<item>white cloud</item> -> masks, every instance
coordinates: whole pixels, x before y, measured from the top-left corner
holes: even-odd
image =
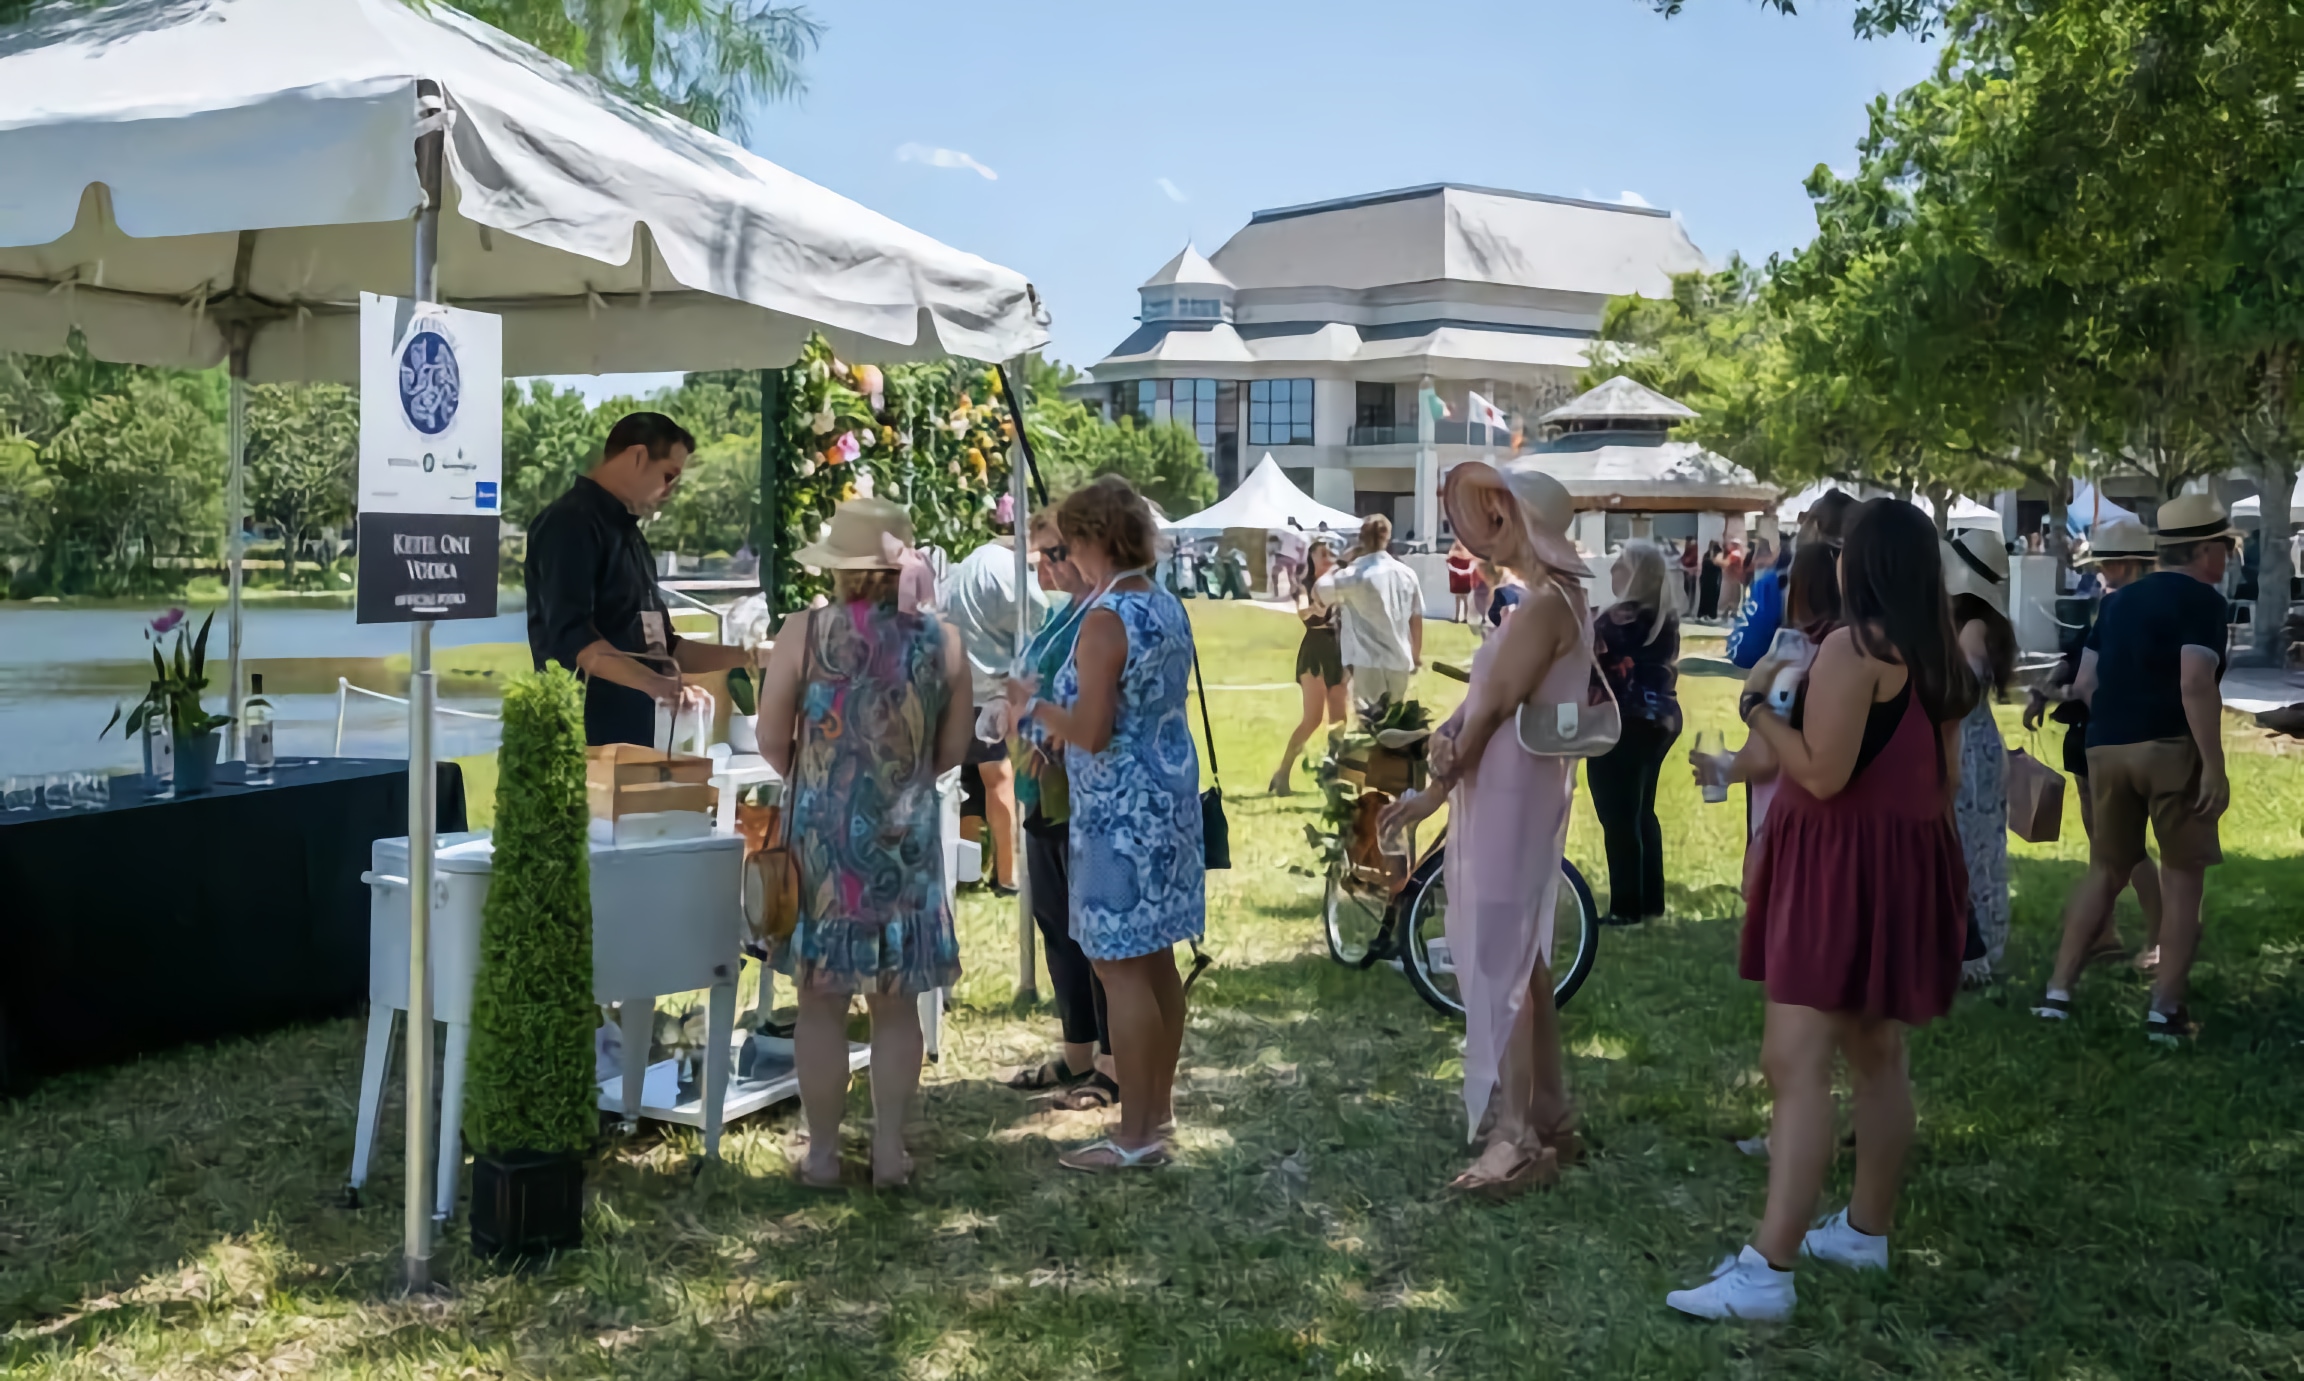
[[[898,161],[919,163],[938,168],[972,170],[986,180],[997,180],[998,174],[965,152],[947,148],[926,145],[915,142],[907,142],[898,147],[895,154]]]
[[[1162,176],[1155,179],[1155,184],[1170,201],[1177,203],[1186,203],[1190,198],[1168,177]]]
[[[1653,204],[1635,191],[1622,190],[1616,199],[1618,204],[1622,205],[1645,208],[1652,208]]]

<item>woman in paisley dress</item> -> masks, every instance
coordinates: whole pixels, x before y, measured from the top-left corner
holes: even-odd
[[[2014,680],[2016,637],[2006,613],[2009,563],[2005,547],[1996,529],[1961,529],[1941,539],[1943,570],[1960,648],[1981,688],[1986,689],[1962,723],[1960,788],[1955,800],[1954,819],[1968,873],[1970,911],[1984,947],[1984,954],[1963,964],[1963,982],[1971,987],[1989,982],[2001,964],[2010,921],[2007,863],[2006,749],[1992,710],[1992,700],[2006,698]]]
[[[1184,711],[1195,648],[1181,602],[1149,581],[1157,532],[1147,505],[1125,480],[1106,476],[1064,499],[1057,520],[1074,565],[1096,591],[1087,601],[1073,655],[1048,688],[1012,681],[1009,692],[1019,730],[1038,743],[1063,743],[1071,793],[1070,882],[1072,932],[1104,985],[1111,1046],[1120,1085],[1121,1118],[1109,1136],[1059,1157],[1066,1169],[1106,1171],[1166,1163],[1174,1078],[1185,1023],[1185,997],[1172,946],[1201,937],[1204,926],[1204,863],[1198,760]]]
[[[873,1182],[882,1187],[903,1184],[912,1170],[901,1132],[921,1068],[922,1040],[916,998],[959,977],[958,948],[945,888],[937,778],[962,760],[972,731],[967,665],[957,633],[931,613],[900,607],[898,565],[913,536],[906,510],[885,500],[864,497],[839,506],[824,540],[795,554],[802,563],[832,572],[834,588],[830,604],[788,618],[764,668],[758,720],[760,752],[785,779],[786,824],[799,878],[798,921],[792,933],[772,946],[770,963],[794,980],[799,1007],[794,1051],[810,1145],[798,1177],[817,1188],[839,1183],[839,1129],[848,1089],[847,1019],[853,997],[865,997],[872,1023]]]

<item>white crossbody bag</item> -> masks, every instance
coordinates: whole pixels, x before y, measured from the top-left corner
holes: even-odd
[[[1600,756],[1611,750],[1620,740],[1622,728],[1621,710],[1597,664],[1587,628],[1582,650],[1589,672],[1585,694],[1581,699],[1549,703],[1534,695],[1516,711],[1516,735],[1522,748],[1533,755],[1574,759]]]

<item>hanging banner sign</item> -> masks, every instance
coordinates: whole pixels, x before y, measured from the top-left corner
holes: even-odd
[[[497,613],[498,545],[502,467],[502,323],[496,315],[362,293],[360,329],[361,367],[356,621],[363,624],[492,617]]]

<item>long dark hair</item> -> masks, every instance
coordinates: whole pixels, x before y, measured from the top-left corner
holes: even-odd
[[[1932,519],[1913,504],[1882,497],[1861,505],[1845,528],[1840,587],[1842,616],[1859,651],[1876,660],[1898,662],[1907,668],[1915,695],[1931,719],[1941,724],[1965,717],[1978,700],[1978,686],[1959,649],[1942,578],[1939,537]]]
[[[1996,698],[2005,700],[2014,681],[2017,646],[2015,634],[2008,618],[1981,597],[1965,592],[1951,598],[1951,617],[1956,630],[1964,627],[1973,620],[1984,625],[1988,665],[1986,669],[1991,689]]]
[[[1838,565],[1839,549],[1820,541],[1801,544],[1786,577],[1784,625],[1811,631],[1819,627],[1836,624],[1842,620]]]

